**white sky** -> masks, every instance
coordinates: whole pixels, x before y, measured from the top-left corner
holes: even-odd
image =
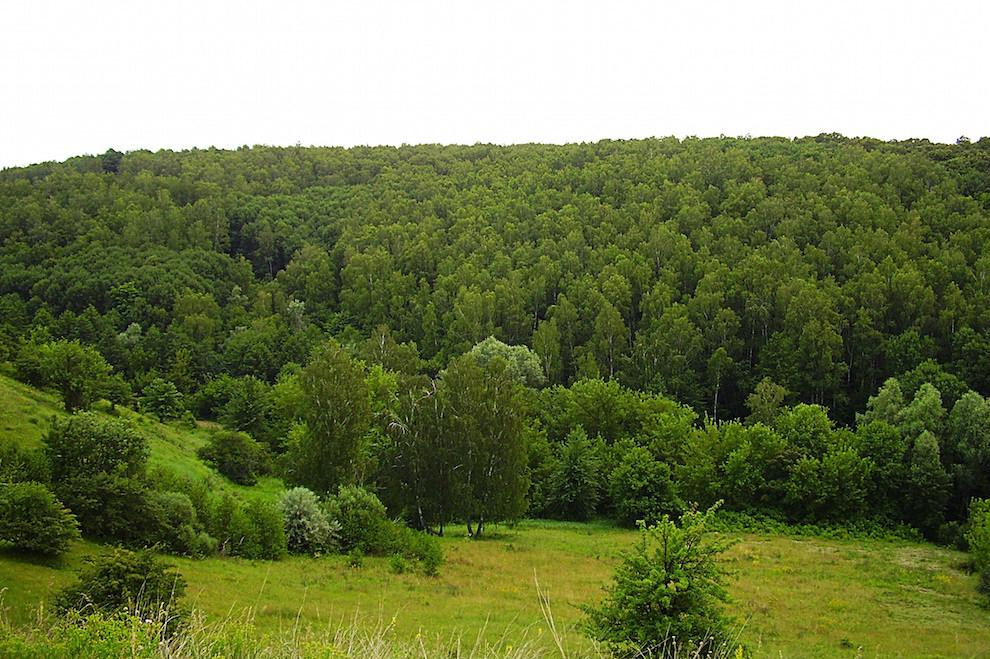
[[[0,8],[0,167],[105,151],[266,144],[340,145],[421,143],[554,142],[674,135],[810,135],[827,132],[890,138],[924,137],[944,142],[990,135],[990,2],[951,0],[903,1],[565,1],[514,0],[297,2],[289,1],[5,0]]]

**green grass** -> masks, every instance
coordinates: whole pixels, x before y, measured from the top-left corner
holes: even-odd
[[[260,632],[286,633],[297,627],[321,628],[355,618],[369,626],[393,622],[396,635],[407,640],[421,634],[473,638],[480,633],[488,639],[539,638],[544,628],[535,580],[549,598],[570,650],[584,650],[588,645],[575,627],[581,616],[580,605],[597,601],[620,552],[634,541],[635,533],[605,525],[528,521],[513,529],[501,528],[490,538],[472,542],[457,527],[443,542],[447,560],[438,578],[389,572],[387,558],[366,558],[363,568],[348,568],[345,557],[295,558],[274,562],[214,558],[205,560],[173,559],[189,582],[188,602],[214,620],[240,617],[249,609]],[[990,657],[990,612],[979,607],[975,577],[960,570],[964,554],[913,542],[827,540],[770,535],[742,535],[726,556],[725,565],[735,574],[730,582],[731,612],[744,622],[741,639],[761,657],[920,657]],[[4,604],[13,623],[30,621],[40,603],[68,581],[84,556],[104,548],[79,542],[62,561],[46,563],[0,553],[0,583],[4,584]]]

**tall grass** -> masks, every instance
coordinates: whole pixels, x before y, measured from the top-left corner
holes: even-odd
[[[297,623],[279,633],[260,633],[255,625],[253,610],[210,623],[200,613],[193,612],[179,631],[173,633],[174,620],[165,608],[153,612],[125,610],[112,614],[96,613],[55,618],[40,608],[34,623],[16,628],[0,613],[0,658],[15,657],[29,659],[69,658],[90,659],[310,659],[608,659],[613,656],[598,646],[574,652],[567,649],[564,637],[557,628],[548,596],[537,587],[545,625],[525,630],[523,634],[489,640],[484,628],[472,637],[433,635],[425,631],[410,639],[395,633],[395,617],[389,620],[381,616],[371,626],[357,617],[335,621],[319,629]],[[629,655],[644,659],[663,657],[667,659],[725,659],[742,656],[741,648],[722,648],[717,651],[678,651],[672,644]]]

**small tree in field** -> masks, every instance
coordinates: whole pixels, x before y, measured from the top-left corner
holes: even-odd
[[[639,542],[623,557],[603,602],[596,607],[587,608],[586,629],[590,636],[620,655],[664,657],[689,656],[709,656],[725,649],[728,645],[730,621],[719,606],[727,599],[723,573],[716,559],[730,544],[711,538],[707,527],[718,505],[703,513],[685,512],[678,525],[665,514],[655,526],[641,524]]]

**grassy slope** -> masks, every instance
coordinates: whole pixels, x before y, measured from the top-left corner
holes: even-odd
[[[605,525],[527,522],[482,541],[468,541],[460,528],[443,540],[447,559],[439,578],[391,574],[386,559],[367,559],[363,568],[349,568],[342,556],[319,559],[294,558],[275,563],[222,559],[197,560],[173,559],[189,581],[189,602],[216,620],[251,609],[258,627],[273,632],[301,625],[321,625],[358,615],[370,625],[395,618],[395,631],[400,635],[462,633],[471,638],[484,628],[486,636],[539,637],[543,626],[533,576],[550,596],[557,621],[568,627],[567,642],[576,649],[585,643],[573,627],[581,615],[578,605],[595,601],[608,579],[617,553],[632,543],[636,534]],[[747,622],[741,637],[759,656],[818,657],[862,656],[990,656],[990,612],[978,607],[974,578],[958,569],[964,555],[918,543],[828,540],[747,534],[727,555],[727,565],[736,573],[730,585],[733,613]],[[47,563],[0,551],[0,598],[12,622],[23,621],[36,614],[39,603],[68,581],[85,556],[105,549],[89,543],[77,543],[64,559]],[[57,399],[0,376],[0,440],[38,446],[51,416],[61,414]],[[194,450],[205,441],[206,429],[189,430],[165,425],[134,415],[152,444],[152,464],[165,464],[182,473],[218,479],[194,457]],[[281,485],[271,478],[253,489],[222,485],[243,492],[274,493]]]

